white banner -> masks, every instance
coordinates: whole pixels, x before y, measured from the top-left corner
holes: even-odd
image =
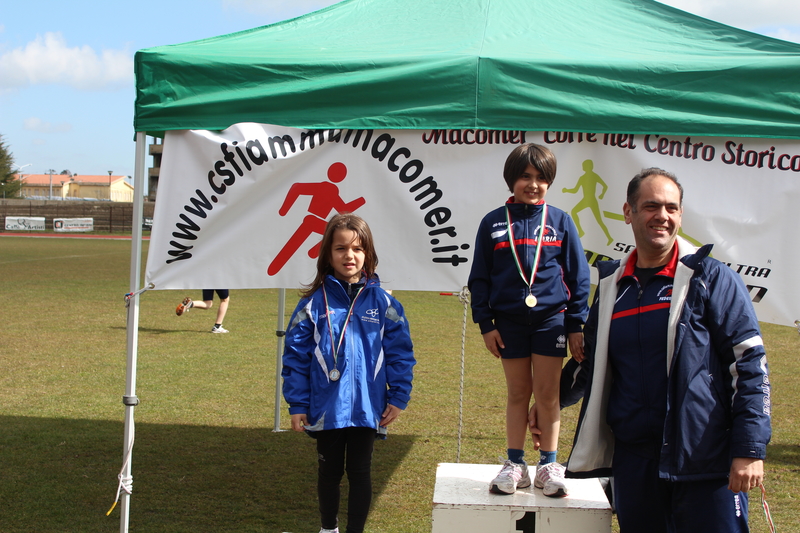
[[[53,223],[54,231],[59,232],[86,232],[93,231],[93,218],[74,218],[64,219],[58,218],[60,219],[54,219]]]
[[[28,217],[6,216],[5,219],[5,230],[22,230],[45,231],[45,217]]]
[[[739,273],[749,288],[760,320],[788,325],[800,317],[800,284],[792,277],[800,261],[795,226],[790,217],[800,203],[800,141],[770,139],[646,136],[481,130],[387,131],[326,130],[316,132],[244,122],[221,132],[183,131],[167,132],[145,278],[158,289],[247,288],[294,288],[313,280],[316,252],[326,220],[339,211],[354,211],[367,221],[373,232],[380,261],[378,271],[387,289],[457,291],[467,283],[476,229],[483,216],[511,196],[502,178],[503,163],[515,145],[530,141],[550,147],[558,158],[558,174],[545,199],[571,214],[581,232],[588,259],[618,258],[633,247],[634,237],[621,216],[628,181],[643,168],[655,166],[677,174],[685,190],[682,236],[697,244],[714,243],[713,255]]]

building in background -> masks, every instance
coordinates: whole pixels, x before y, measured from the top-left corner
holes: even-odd
[[[163,139],[157,137],[153,137],[153,143],[149,145],[149,153],[152,157],[152,167],[149,168],[148,175],[148,191],[147,200],[155,201],[157,191],[160,172],[161,161],[163,153]]]
[[[134,195],[134,187],[128,183],[125,176],[101,175],[71,175],[55,174],[23,174],[20,192],[20,197],[32,199],[47,200],[109,200],[115,202],[132,202]],[[15,179],[21,179],[18,174]]]

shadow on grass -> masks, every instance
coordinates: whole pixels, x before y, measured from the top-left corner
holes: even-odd
[[[130,517],[130,531],[149,532],[288,532],[316,531],[319,526],[316,499],[316,453],[313,439],[298,433],[263,429],[137,424],[132,464],[133,484]],[[0,532],[119,531],[119,506],[107,517],[117,489],[117,478],[122,462],[123,423],[119,422],[0,416]],[[413,444],[414,436],[392,434],[387,441],[377,441],[373,467],[373,491],[379,496]],[[343,498],[341,517],[345,515],[347,498]]]
[[[772,464],[793,467],[800,467],[800,444],[795,445],[775,444],[769,444],[767,450],[767,465]]]
[[[183,333],[188,330],[182,329],[174,329],[152,328],[143,327],[139,326],[139,333],[163,334],[178,333]],[[127,326],[112,326],[108,328],[109,330],[126,331],[127,333]]]

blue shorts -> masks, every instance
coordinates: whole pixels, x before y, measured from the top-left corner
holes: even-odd
[[[564,313],[558,313],[534,325],[519,323],[500,316],[496,317],[495,325],[506,348],[500,350],[502,359],[512,359],[529,357],[534,353],[540,355],[565,358],[567,354],[567,337],[564,322]]]
[[[218,295],[221,300],[227,299],[229,296],[229,289],[204,289],[202,292],[202,297],[203,301],[213,300],[214,292]]]

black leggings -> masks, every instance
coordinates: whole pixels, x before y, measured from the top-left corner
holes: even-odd
[[[346,533],[362,533],[364,528],[372,499],[371,462],[376,432],[373,428],[352,427],[348,428],[321,431],[316,434],[319,467],[318,472],[318,494],[322,528],[333,529],[337,527],[340,496],[340,483],[346,469],[349,483],[348,510]]]

